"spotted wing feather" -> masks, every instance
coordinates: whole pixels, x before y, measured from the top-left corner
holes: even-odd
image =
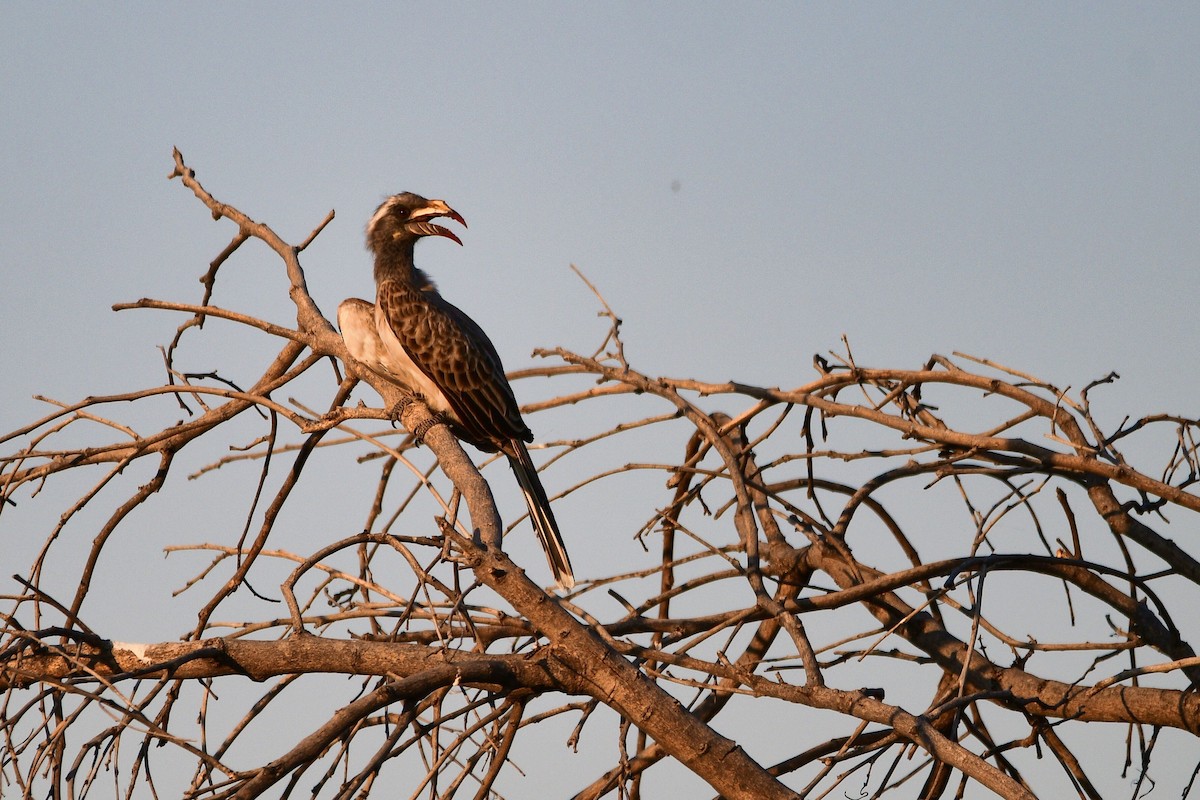
[[[484,451],[508,450],[507,443],[511,438],[531,442],[532,434],[521,418],[518,406],[494,346],[479,326],[459,309],[441,298],[435,291],[407,286],[395,281],[383,281],[378,288],[377,302],[383,318],[412,361],[444,395],[460,437]]]

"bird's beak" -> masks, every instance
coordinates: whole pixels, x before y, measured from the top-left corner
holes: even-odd
[[[453,220],[467,228],[467,223],[461,215],[442,200],[430,200],[428,205],[411,213],[410,220],[406,226],[408,230],[419,236],[441,236],[452,240],[461,245],[461,240],[450,230],[442,226],[434,224],[428,220],[440,217],[446,217]]]

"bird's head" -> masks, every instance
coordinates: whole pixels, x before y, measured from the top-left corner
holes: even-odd
[[[461,240],[450,230],[430,221],[436,218],[445,217],[452,219],[466,227],[466,223],[462,216],[441,200],[425,198],[416,194],[405,192],[390,197],[379,206],[367,225],[366,236],[368,247],[377,254],[396,244],[407,244],[411,246],[418,239],[427,236],[441,236],[462,244]]]

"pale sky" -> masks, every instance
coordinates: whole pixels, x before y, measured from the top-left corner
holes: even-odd
[[[199,277],[230,236],[169,173],[176,145],[210,191],[297,243],[333,208],[338,216],[303,257],[311,291],[328,316],[343,297],[374,292],[362,228],[382,197],[405,189],[446,200],[470,222],[461,250],[446,241],[423,244],[417,256],[447,296],[487,329],[511,370],[531,365],[532,348],[559,345],[590,353],[603,337],[595,300],[568,267],[577,264],[624,319],[627,355],[645,373],[788,386],[811,380],[811,354],[837,348],[846,333],[861,365],[915,368],[936,352],[966,351],[1075,388],[1115,370],[1122,381],[1093,398],[1108,421],[1155,411],[1197,416],[1196,312],[1200,299],[1200,6],[1193,4],[812,4],[626,3],[580,4],[140,4],[134,11],[100,4],[0,5],[0,263],[5,281],[0,427],[7,431],[46,412],[35,392],[67,400],[161,383],[161,346],[184,318],[157,312],[111,312],[111,304],[143,297],[199,302]],[[259,247],[226,269],[213,302],[288,322],[293,319],[278,261]],[[261,363],[256,353],[191,353],[194,366],[248,375]],[[573,419],[557,414],[545,436],[570,437]]]

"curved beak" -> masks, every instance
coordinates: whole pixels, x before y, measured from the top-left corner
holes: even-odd
[[[448,229],[428,221],[435,218],[444,217],[454,220],[466,228],[467,224],[463,217],[442,200],[430,200],[428,205],[411,213],[410,220],[405,227],[413,233],[419,236],[439,236],[450,239],[461,245],[462,243],[458,236]]]

